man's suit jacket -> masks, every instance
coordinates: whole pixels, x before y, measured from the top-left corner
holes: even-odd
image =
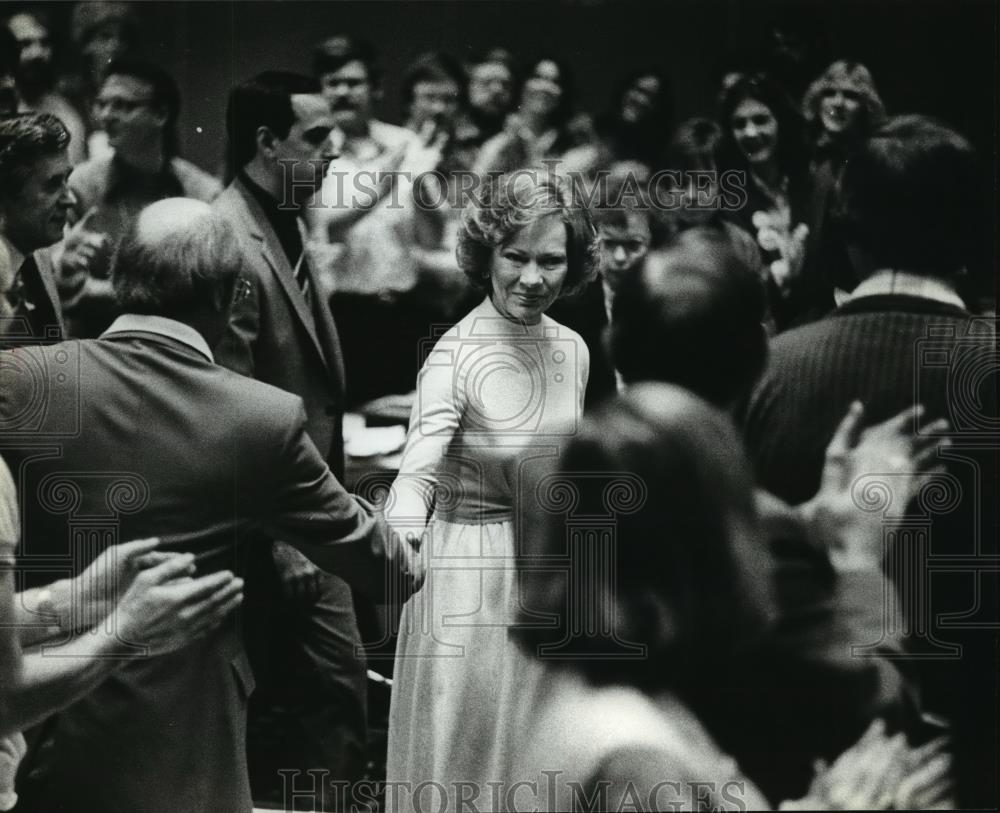
[[[332,475],[308,435],[301,399],[216,365],[188,345],[168,337],[137,331],[104,338],[13,350],[0,359],[0,449],[19,482],[24,540],[18,561],[41,583],[80,572],[107,544],[157,535],[198,554],[199,572],[238,567],[245,545],[265,534],[294,543],[321,567],[363,587],[366,578],[381,579],[377,552],[383,543],[383,526],[366,505],[351,498]],[[172,654],[130,661],[90,695],[52,718],[25,772],[22,798],[35,801],[34,810],[112,813],[247,813],[251,807],[245,753],[245,712],[253,681],[235,618],[212,635]]]
[[[252,285],[252,294],[235,305],[228,334],[214,352],[219,363],[235,371],[299,395],[304,401],[307,419],[307,431],[338,477],[343,477],[343,448],[342,427],[345,393],[345,378],[340,343],[328,304],[320,296],[321,290],[314,273],[310,271],[314,305],[310,311],[276,234],[259,203],[238,178],[212,203],[215,209],[236,225],[244,249],[245,273]]]
[[[67,337],[60,294],[56,282],[56,271],[50,248],[43,248],[32,253],[37,270],[23,279],[24,290],[33,308],[20,307],[11,313],[6,310],[6,302],[0,303],[0,316],[4,317],[0,330],[1,345],[5,350],[20,346],[59,341]]]

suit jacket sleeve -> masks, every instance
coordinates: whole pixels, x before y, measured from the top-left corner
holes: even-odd
[[[344,579],[354,588],[378,598],[384,589],[386,526],[383,518],[369,503],[349,494],[334,476],[306,432],[306,415],[300,402],[297,413],[287,429],[283,445],[270,467],[269,502],[262,524],[268,534],[294,545],[319,567]]]

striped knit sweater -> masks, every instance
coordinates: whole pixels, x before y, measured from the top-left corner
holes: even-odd
[[[886,295],[859,298],[823,320],[782,334],[773,341],[770,363],[750,401],[746,416],[746,440],[762,486],[793,504],[809,499],[818,488],[825,447],[853,398],[865,403],[867,422],[881,421],[918,402],[926,407],[929,419],[945,415],[952,424],[952,447],[944,453],[955,499],[914,501],[906,517],[926,530],[898,533],[886,561],[886,573],[893,579],[903,607],[902,627],[886,619],[902,636],[912,659],[900,663],[921,691],[923,707],[951,719],[959,800],[965,806],[994,808],[1000,801],[996,780],[1000,702],[997,654],[1000,649],[1000,589],[996,570],[982,557],[998,555],[997,517],[1000,447],[1000,424],[997,420],[998,355],[993,320],[975,319],[957,307],[919,298]],[[926,533],[926,547],[918,538]]]

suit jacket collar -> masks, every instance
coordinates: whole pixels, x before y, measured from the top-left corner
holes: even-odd
[[[42,283],[48,297],[55,319],[59,326],[61,335],[65,336],[66,332],[62,310],[62,300],[56,284],[56,274],[58,273],[53,260],[51,248],[38,249],[33,254],[38,267]]]
[[[62,340],[67,336],[62,310],[61,298],[56,283],[56,272],[50,248],[43,248],[34,251],[31,255],[34,259],[38,277],[26,282],[33,290],[34,317],[39,321],[32,329],[39,334],[35,338],[43,341]],[[16,254],[10,254],[11,258],[19,258],[18,264],[10,270],[10,281],[4,281],[7,286],[13,281],[13,277],[20,269],[26,259],[13,245],[8,242],[5,247]],[[50,327],[57,327],[58,337],[41,333]],[[0,297],[7,292],[0,290]],[[37,290],[39,284],[42,290]],[[0,275],[1,280],[5,275]]]
[[[214,356],[203,336],[190,326],[181,322],[160,316],[140,314],[123,314],[117,318],[107,330],[102,334],[101,339],[123,333],[147,333],[165,337],[190,347],[206,358],[209,362],[214,362]]]
[[[900,296],[927,299],[964,309],[965,305],[952,286],[941,280],[931,277],[898,270],[884,269],[874,273],[858,284],[847,301],[857,300],[869,296]]]
[[[965,309],[949,303],[923,297],[901,294],[879,294],[865,296],[849,300],[834,311],[832,316],[838,316],[862,313],[878,313],[899,312],[965,318],[971,318],[971,314]]]
[[[6,258],[4,261],[5,265],[9,267],[10,277],[13,278],[13,276],[18,270],[25,259],[25,255],[0,231],[0,252],[3,252]]]
[[[326,357],[316,329],[315,320],[295,279],[293,270],[277,236],[266,214],[253,194],[238,177],[233,182],[232,187],[239,195],[244,205],[245,212],[244,223],[252,237],[258,245],[262,255],[282,287],[289,302],[325,363],[329,366],[330,362]],[[320,289],[314,277],[310,281],[313,291],[318,293]]]

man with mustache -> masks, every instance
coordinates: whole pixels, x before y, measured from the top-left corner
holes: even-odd
[[[417,343],[426,331],[416,328],[411,294],[418,285],[420,272],[413,236],[413,179],[438,166],[442,141],[426,148],[417,133],[373,118],[373,107],[380,97],[380,75],[373,46],[358,37],[341,35],[324,40],[314,53],[314,71],[333,117],[340,153],[308,213],[316,241],[333,246],[325,270],[334,282],[335,292],[330,302],[340,334],[349,381],[346,404],[349,409],[379,396],[413,390],[419,366]]]

